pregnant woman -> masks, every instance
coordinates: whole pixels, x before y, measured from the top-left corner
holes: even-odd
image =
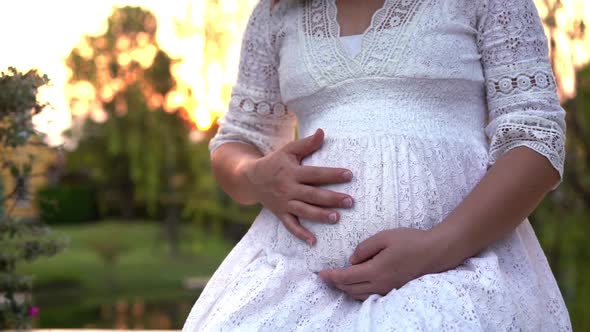
[[[560,107],[543,28],[533,0],[261,0],[252,13],[243,41],[239,74],[228,111],[219,121],[219,131],[209,144],[214,173],[224,190],[239,203],[264,206],[251,227],[214,274],[188,316],[183,331],[351,331],[443,331],[450,330],[473,331],[571,331],[568,313],[544,254],[527,218],[546,194],[560,183],[564,165],[565,111]]]

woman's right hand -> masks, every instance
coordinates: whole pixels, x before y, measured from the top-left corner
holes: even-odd
[[[324,140],[324,132],[319,128],[313,135],[293,141],[261,158],[249,162],[244,167],[244,171],[256,200],[276,215],[290,232],[298,238],[307,242],[311,245],[317,243],[314,235],[300,224],[299,218],[330,224],[337,223],[340,217],[339,213],[332,208],[351,208],[354,200],[348,195],[316,187],[322,185],[349,182],[352,178],[352,172],[343,168],[339,168],[308,166],[301,165],[302,159],[320,148]]]

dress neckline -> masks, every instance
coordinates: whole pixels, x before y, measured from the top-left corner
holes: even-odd
[[[376,17],[380,12],[385,10],[387,6],[387,4],[389,0],[384,0],[383,5],[376,10],[375,10],[371,16],[371,17],[370,21],[368,25],[362,33],[344,36],[341,35],[341,26],[339,21],[338,20],[338,15],[339,9],[337,3],[338,0],[330,0],[335,9],[335,15],[334,19],[336,27],[337,27],[337,37],[361,36],[363,36],[367,34],[372,28],[375,22],[376,18]]]
[[[336,0],[315,0],[302,2],[300,14],[299,36],[304,48],[303,56],[312,74],[320,85],[327,85],[352,77],[362,77],[368,75],[381,75],[387,70],[390,74],[394,74],[403,58],[401,54],[410,42],[413,34],[416,30],[416,20],[424,11],[420,9],[427,0],[385,0],[382,7],[373,13],[371,23],[361,35],[353,38],[360,38],[360,51],[355,54],[349,54],[344,44],[346,36],[340,36],[340,28],[337,18]]]
[[[360,52],[362,39],[362,35],[360,34],[354,34],[356,35],[341,36],[340,38],[346,50],[351,57],[355,56]]]
[[[340,36],[341,39],[351,39],[362,38],[363,36],[363,34],[353,34],[355,35]]]
[[[338,20],[338,9],[337,0],[326,0],[333,7],[331,20],[335,27],[335,36],[337,46],[342,55],[349,61],[359,66],[361,62],[367,47],[367,37],[374,28],[378,15],[387,10],[388,6],[389,0],[384,0],[383,5],[372,14],[369,24],[362,33],[353,35],[343,36],[341,34],[341,26]],[[342,37],[353,37],[358,36],[355,38],[361,38],[361,46],[359,51],[354,56],[350,55],[342,41]]]

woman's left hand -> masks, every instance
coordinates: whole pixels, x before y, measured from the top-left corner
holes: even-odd
[[[426,274],[439,272],[441,250],[439,248],[440,242],[435,239],[431,231],[406,228],[399,228],[380,232],[359,244],[349,260],[354,265],[344,268],[320,271],[320,278],[338,288],[357,300],[364,300],[372,294],[385,295],[393,289],[399,288],[408,282]]]

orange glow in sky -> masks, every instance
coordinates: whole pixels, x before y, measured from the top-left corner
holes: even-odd
[[[184,106],[197,128],[203,130],[209,128],[214,120],[224,112],[237,71],[242,33],[247,19],[256,0],[177,0],[171,1],[149,0],[102,0],[98,1],[82,0],[78,1],[58,0],[46,1],[38,0],[0,1],[0,12],[4,13],[0,25],[0,46],[0,71],[12,66],[24,71],[35,67],[50,77],[51,85],[40,90],[40,99],[50,102],[52,106],[34,120],[39,131],[47,132],[50,144],[62,144],[61,132],[71,126],[81,114],[100,121],[104,119],[104,113],[91,102],[96,91],[88,84],[78,84],[74,89],[66,89],[66,83],[70,75],[64,61],[74,47],[78,46],[83,34],[100,35],[106,31],[106,21],[114,6],[140,6],[151,11],[156,16],[158,23],[157,39],[160,47],[173,58],[183,60],[173,66],[172,71],[177,81],[177,89],[163,101],[153,100],[149,102],[162,103],[166,106]],[[216,31],[222,39],[214,42],[221,47],[206,47],[205,26]],[[67,98],[72,92],[83,101],[70,110]],[[189,87],[192,91],[192,99],[186,96]],[[110,91],[101,91],[103,97]]]
[[[173,58],[183,59],[171,69],[179,86],[162,99],[158,98],[148,101],[154,105],[161,105],[170,110],[182,105],[198,129],[205,130],[225,111],[237,73],[242,32],[250,12],[257,0],[176,0],[172,1],[150,0],[81,0],[77,1],[59,0],[21,0],[0,2],[0,11],[4,14],[0,23],[0,46],[0,70],[4,70],[10,65],[22,70],[37,68],[51,78],[51,85],[40,90],[40,98],[49,102],[54,106],[35,119],[37,129],[47,133],[51,144],[63,143],[61,132],[70,127],[78,116],[90,116],[97,121],[104,121],[105,115],[92,101],[97,92],[104,98],[112,94],[116,86],[96,92],[92,86],[83,83],[66,90],[66,83],[70,74],[63,61],[80,41],[83,34],[98,35],[103,33],[113,6],[141,6],[153,12],[158,21],[158,45]],[[590,61],[590,32],[578,42],[570,42],[571,22],[583,17],[590,24],[590,1],[580,0],[562,0],[564,7],[556,14],[557,30],[545,31],[554,35],[558,45],[554,68],[558,78],[561,97],[567,98],[575,95],[575,69]],[[555,0],[534,0],[542,17],[548,13],[545,3]],[[67,96],[72,94],[82,97],[82,102],[69,109]],[[205,28],[214,30],[219,38],[213,45],[206,39]],[[118,62],[129,61],[129,56],[145,57],[139,61],[150,62],[149,50],[140,54],[124,56]]]
[[[556,29],[552,30],[546,27],[545,31],[547,35],[553,35],[555,39],[557,53],[553,65],[557,77],[560,97],[566,99],[574,97],[576,84],[575,77],[575,70],[590,62],[590,33],[587,28],[590,23],[590,1],[586,0],[561,0],[562,6],[556,13]],[[582,19],[585,21],[586,27],[585,35],[580,39],[572,41],[569,36],[575,34],[573,22],[578,22]],[[548,12],[547,3],[553,4],[556,0],[535,0],[540,16],[545,17]]]

